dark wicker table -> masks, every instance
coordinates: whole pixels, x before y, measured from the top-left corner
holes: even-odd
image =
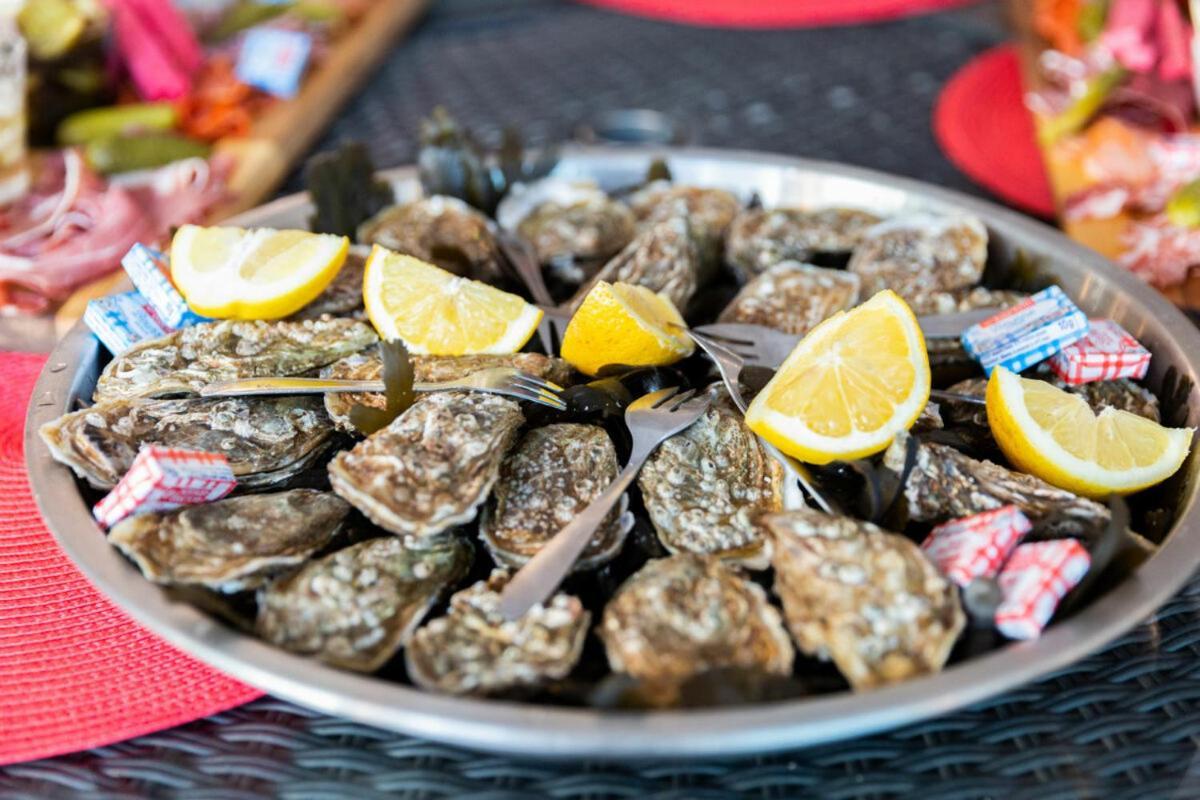
[[[1192,798],[1200,796],[1200,765],[1192,766],[1200,745],[1200,584],[1198,580],[1149,620],[1109,648],[1046,679],[958,713],[890,733],[783,755],[729,763],[615,765],[530,763],[480,755],[350,723],[269,699],[173,730],[82,753],[0,769],[0,798],[284,798],[473,797],[649,798],[820,797],[853,800],[907,796],[942,798]],[[412,161],[417,120],[435,104],[443,104],[487,139],[497,139],[505,125],[519,125],[537,142],[569,138],[578,123],[603,109],[638,106],[664,110],[687,126],[695,143],[785,152],[861,164],[977,192],[939,153],[929,131],[929,112],[940,85],[967,59],[1005,36],[997,10],[989,7],[869,27],[809,31],[727,32],[645,22],[548,0],[456,0],[440,4],[348,107],[321,146],[352,138],[369,142],[380,166]]]

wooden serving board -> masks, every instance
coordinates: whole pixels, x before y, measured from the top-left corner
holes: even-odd
[[[206,222],[215,223],[260,204],[273,195],[299,159],[305,155],[340,108],[387,53],[400,34],[412,26],[426,7],[430,0],[373,0],[354,26],[334,41],[319,67],[307,75],[296,98],[270,104],[256,120],[250,136],[220,140],[213,153],[233,155],[235,167],[229,181],[231,200],[216,207],[207,216]],[[81,317],[89,300],[105,295],[122,286],[123,275],[120,271],[80,287],[59,309],[52,319],[21,321],[19,338],[10,347],[24,349],[47,349]],[[0,319],[0,349],[9,348],[8,340],[17,327]]]

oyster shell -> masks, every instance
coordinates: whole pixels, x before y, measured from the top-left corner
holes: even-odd
[[[332,488],[380,527],[406,537],[409,542],[422,547],[452,526],[472,520],[497,479],[502,460],[514,442],[524,419],[517,403],[495,395],[451,392],[425,395],[387,427],[366,438],[350,450],[340,452],[328,465]]]
[[[883,466],[897,475],[904,476],[903,493],[910,519],[937,523],[994,509],[1011,504],[1018,506],[1031,521],[1036,535],[1045,538],[1068,536],[1090,539],[1104,529],[1109,519],[1109,511],[1105,506],[1053,486],[1031,475],[1012,471],[989,461],[979,461],[945,445],[911,439],[909,433],[901,433],[884,454]],[[910,446],[915,447],[911,467],[905,475]]]
[[[110,488],[127,472],[142,445],[158,445],[206,451],[226,456],[241,489],[280,485],[306,468],[326,451],[332,428],[318,396],[297,397],[246,397],[215,399],[187,398],[167,400],[110,400],[64,416],[43,426],[39,432],[55,459],[71,467],[82,478],[98,488]]]
[[[781,597],[788,626],[801,652],[833,661],[855,690],[868,689],[941,670],[966,620],[954,585],[944,578],[913,542],[863,521],[829,515],[809,508],[763,516],[762,522],[774,542],[775,592]]]
[[[572,307],[577,307],[594,284],[598,281],[633,283],[666,295],[683,314],[697,288],[700,271],[697,250],[691,234],[688,219],[680,214],[652,221],[618,254],[609,261],[591,281],[580,289],[570,303]]]
[[[746,426],[741,415],[723,388],[714,387],[715,401],[693,426],[661,443],[642,469],[638,479],[646,509],[663,545],[672,553],[688,552],[713,556],[753,569],[767,568],[771,556],[766,538],[754,519],[761,513],[783,509],[783,467],[765,451],[756,435]]]
[[[977,286],[964,289],[929,292],[910,299],[909,303],[915,314],[944,314],[990,308],[995,308],[998,312],[1028,297],[1027,293],[1009,290],[998,290]]]
[[[670,184],[666,181],[654,181],[639,190],[626,199],[639,223],[644,226],[675,216],[683,216],[689,221],[691,235],[694,239],[699,260],[699,277],[706,277],[715,271],[721,260],[725,235],[732,221],[741,209],[741,202],[731,193],[722,189]]]
[[[805,334],[819,323],[839,311],[849,309],[858,303],[860,295],[860,280],[857,275],[841,270],[828,269],[789,261],[771,267],[759,274],[743,287],[721,314],[718,321],[763,325],[797,335]]]
[[[380,245],[398,253],[409,255],[434,264],[457,275],[488,282],[497,282],[503,278],[502,254],[486,216],[457,198],[441,195],[436,195],[388,207],[359,227],[358,238],[363,243]]]
[[[571,367],[561,359],[534,353],[518,353],[513,355],[411,356],[415,382],[439,382],[459,379],[478,371],[503,366],[512,367],[561,385],[570,383]],[[350,409],[357,405],[382,409],[387,406],[384,393],[327,393],[324,406],[337,427],[347,432],[358,433],[349,419]],[[358,380],[377,380],[382,378],[382,363],[377,348],[347,357],[327,367],[322,373],[322,377]]]
[[[244,495],[161,513],[147,513],[129,517],[112,528],[107,540],[136,562],[145,577],[159,584],[200,585],[227,593],[261,586],[272,575],[304,562],[334,539],[351,507],[333,494],[304,488],[277,493]]]
[[[415,628],[447,588],[466,574],[472,558],[468,544],[451,538],[430,549],[413,550],[393,536],[358,543],[311,562],[292,575],[278,579],[259,591],[256,630],[265,640],[299,654],[314,656],[331,665],[361,672],[374,672],[383,666],[405,645]]]
[[[432,620],[416,631],[405,652],[408,675],[417,685],[428,690],[451,694],[487,694],[520,687],[533,687],[566,677],[579,660],[590,622],[590,615],[577,598],[560,592],[515,620],[507,620],[498,612],[499,594],[509,578],[505,572],[496,569],[487,581],[480,581],[452,595],[447,615]]]
[[[493,491],[493,501],[483,511],[479,533],[495,560],[504,566],[519,567],[531,558],[570,521],[612,483],[619,472],[616,450],[607,433],[600,426],[567,423],[549,425],[529,431],[503,462],[499,479]],[[575,570],[591,569],[612,559],[620,549],[631,525],[618,505],[599,527],[575,565]]]
[[[1160,422],[1160,411],[1157,397],[1147,389],[1128,379],[1100,381],[1079,385],[1071,385],[1050,374],[1039,375],[1055,386],[1082,397],[1096,413],[1108,406],[1136,414],[1156,422]],[[953,424],[970,426],[990,433],[985,406],[951,401],[945,404],[946,418]],[[980,377],[966,379],[952,385],[947,391],[982,399],[986,398],[987,378]]]
[[[858,244],[865,230],[879,222],[880,217],[865,211],[846,208],[828,208],[813,210],[790,208],[764,209],[745,209],[733,220],[727,232],[725,258],[743,279],[749,279],[782,262],[789,261],[805,262],[818,253],[838,253],[852,251]]]
[[[603,641],[611,669],[640,679],[671,685],[717,667],[743,667],[781,675],[791,674],[795,654],[777,609],[770,605],[762,588],[746,579],[717,558],[682,554],[650,561],[621,585],[606,607],[597,633]]]
[[[302,321],[224,321],[205,323],[183,328],[164,337],[139,344],[113,359],[100,374],[94,395],[96,401],[195,394],[209,384],[238,378],[297,375],[324,366],[377,342],[378,338],[369,324],[349,319],[322,318]]]
[[[328,287],[310,303],[292,315],[288,319],[294,321],[298,320],[317,319],[325,315],[338,316],[347,316],[357,319],[365,318],[363,291],[363,282],[366,259],[369,254],[369,249],[361,245],[352,245],[343,266]]]
[[[981,221],[972,216],[936,216],[925,214],[914,214],[886,220],[865,231],[849,262],[848,269],[862,277],[862,295],[867,298],[884,289],[891,289],[909,302],[917,302],[931,293],[972,287],[981,280],[987,253],[987,232]]]

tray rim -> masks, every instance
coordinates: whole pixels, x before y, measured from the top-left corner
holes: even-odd
[[[80,322],[68,333],[51,354],[32,394],[25,430],[25,453],[34,497],[59,545],[95,586],[133,618],[184,651],[238,679],[309,708],[391,730],[479,750],[524,757],[622,759],[727,757],[751,755],[832,742],[912,723],[992,697],[1089,655],[1143,620],[1181,588],[1200,561],[1200,514],[1196,507],[1200,485],[1194,480],[1177,521],[1159,553],[1119,586],[1038,640],[1013,645],[953,666],[939,674],[864,693],[842,693],[773,704],[720,709],[649,712],[605,711],[442,696],[331,668],[233,631],[187,604],[171,600],[118,553],[98,531],[68,469],[52,461],[37,435],[38,425],[63,413],[83,367],[93,363],[98,344]],[[563,161],[678,159],[793,170],[862,182],[982,216],[990,226],[998,225],[1080,264],[1085,294],[1098,274],[1110,290],[1145,308],[1166,330],[1174,361],[1185,365],[1194,385],[1200,372],[1200,333],[1180,311],[1144,283],[1044,224],[997,205],[944,188],[859,167],[761,152],[687,147],[616,148],[564,147]],[[308,199],[300,192],[272,201],[227,222],[234,224],[303,207]],[[416,169],[405,167],[382,172],[394,182],[412,181]],[[1200,406],[1200,389],[1192,389],[1192,408]]]

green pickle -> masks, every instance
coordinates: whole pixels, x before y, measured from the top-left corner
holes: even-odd
[[[1171,224],[1182,227],[1195,228],[1200,227],[1200,178],[1187,184],[1175,192],[1166,205],[1166,215]]]
[[[177,112],[171,103],[143,103],[89,109],[72,114],[61,122],[57,131],[58,142],[65,146],[85,144],[95,141],[134,134],[171,131],[177,124]]]
[[[1085,91],[1058,115],[1043,122],[1039,127],[1038,136],[1043,143],[1053,142],[1064,136],[1075,133],[1083,129],[1102,107],[1110,94],[1125,78],[1128,73],[1121,67],[1114,67],[1097,75],[1090,80]]]
[[[176,161],[193,157],[207,157],[212,149],[205,143],[175,134],[148,134],[134,137],[118,137],[89,141],[85,148],[85,157],[90,166],[103,173],[108,174],[155,168]]]

